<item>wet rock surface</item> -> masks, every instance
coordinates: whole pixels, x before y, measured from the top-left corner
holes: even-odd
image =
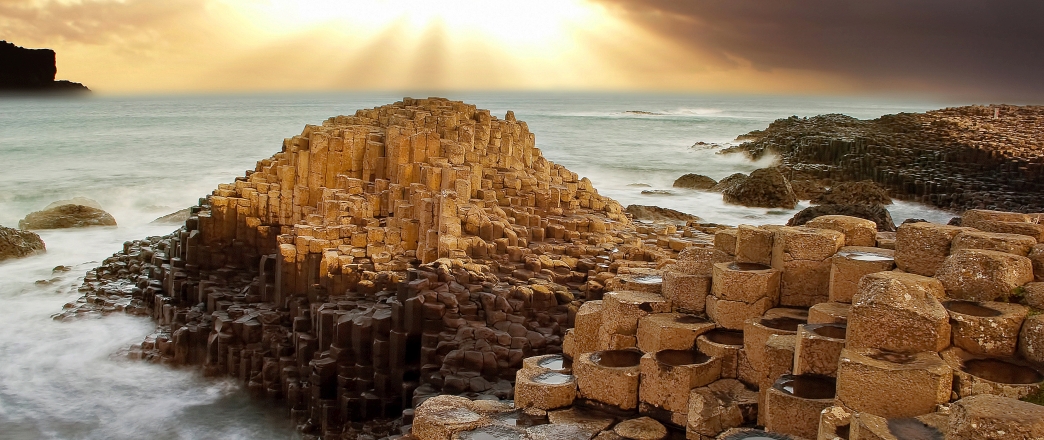
[[[787,177],[797,180],[802,176],[839,182],[871,180],[890,191],[895,198],[917,201],[956,211],[979,208],[1023,212],[1044,212],[1044,201],[1038,195],[1044,188],[1044,156],[1041,152],[1041,128],[1044,124],[1044,107],[993,105],[949,108],[921,113],[903,113],[870,120],[862,120],[835,114],[804,118],[792,117],[775,121],[766,129],[746,136],[750,141],[725,151],[742,152],[757,159],[766,154],[778,154],[784,166],[790,170]]]
[[[38,234],[28,231],[0,226],[0,261],[16,258],[24,257],[46,251],[45,244]]]

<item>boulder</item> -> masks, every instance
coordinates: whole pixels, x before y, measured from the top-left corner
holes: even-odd
[[[664,222],[685,223],[691,221],[697,222],[701,220],[698,216],[681,212],[676,210],[649,205],[635,205],[633,204],[626,207],[625,212],[629,214],[636,220],[642,220],[658,222]]]
[[[778,208],[793,209],[797,204],[797,197],[787,178],[777,168],[766,168],[756,170],[746,179],[723,191],[724,202],[753,207]]]
[[[822,216],[833,215],[838,215],[854,217],[865,219],[872,221],[876,224],[878,232],[889,232],[897,230],[888,210],[881,205],[849,204],[824,204],[809,207],[802,210],[795,214],[787,223],[788,226],[801,226],[814,219]]]
[[[67,204],[31,213],[19,222],[19,229],[54,229],[96,226],[117,226],[116,221],[110,214],[100,209],[82,205]]]
[[[714,192],[723,192],[727,189],[747,179],[749,177],[742,173],[735,173],[722,179],[715,185],[708,190]]]
[[[98,209],[103,209],[99,202],[92,199],[78,196],[71,199],[58,200],[47,205],[43,210],[49,210],[56,207],[64,205],[79,205],[86,206]]]
[[[712,178],[702,175],[690,173],[682,176],[675,180],[672,187],[680,188],[684,188],[702,190],[707,190],[715,186],[718,182]]]
[[[942,283],[933,278],[898,272],[880,272],[866,275],[861,279],[848,316],[846,348],[873,348],[902,353],[925,352],[938,352],[950,345],[951,332],[949,313],[939,301],[945,295]]]
[[[891,204],[892,200],[888,195],[886,190],[870,180],[855,182],[846,182],[835,185],[831,187],[818,197],[811,199],[811,203],[820,205],[829,204],[847,205],[852,204],[875,205],[884,205]]]
[[[0,261],[13,258],[20,258],[41,252],[45,252],[45,245],[40,236],[33,232],[0,226]]]

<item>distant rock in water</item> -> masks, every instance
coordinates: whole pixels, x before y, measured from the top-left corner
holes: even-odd
[[[0,41],[0,92],[90,92],[88,88],[82,84],[63,80],[56,81],[56,53],[49,49],[29,49],[20,47],[6,41]]]
[[[667,190],[644,190],[640,193],[644,195],[661,196],[667,196],[674,195],[673,191]]]
[[[46,251],[44,242],[39,235],[30,231],[20,230],[0,226],[0,261],[8,259],[23,257]]]
[[[787,178],[777,168],[764,168],[753,171],[750,176],[723,191],[723,200],[728,203],[752,207],[778,208],[793,209],[797,204],[798,199]]]
[[[718,182],[712,178],[702,175],[690,173],[682,176],[675,180],[672,187],[680,188],[684,188],[702,190],[706,190],[716,185]]]
[[[887,205],[892,203],[892,200],[885,189],[872,181],[868,180],[856,182],[844,182],[831,187],[824,192],[819,196],[811,199],[812,204],[833,204],[837,205],[856,204],[874,204]]]
[[[19,222],[19,228],[33,230],[70,228],[94,226],[117,226],[116,221],[110,214],[100,209],[82,205],[67,204],[31,213]]]
[[[625,207],[625,212],[630,215],[636,220],[641,220],[663,222],[667,222],[686,223],[690,221],[701,221],[700,217],[671,209],[648,205],[632,205]]]
[[[842,215],[861,218],[873,221],[877,224],[877,230],[881,232],[892,232],[896,230],[894,222],[888,210],[883,205],[877,204],[829,204],[812,206],[804,209],[795,214],[787,223],[788,226],[800,226],[817,217],[828,215]]]
[[[187,220],[188,220],[191,214],[191,208],[186,208],[161,217],[160,217],[149,223],[154,224],[183,224]]]

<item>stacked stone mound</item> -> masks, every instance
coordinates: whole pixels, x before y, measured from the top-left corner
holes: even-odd
[[[775,121],[766,130],[752,133],[744,139],[753,139],[729,151],[744,151],[755,158],[770,152],[779,155],[792,180],[811,178],[834,182],[872,180],[890,190],[894,197],[921,202],[956,211],[971,209],[998,209],[1023,212],[1044,212],[1044,200],[1038,196],[1044,188],[1044,157],[1043,148],[1044,107],[993,105],[950,108],[925,113],[889,115],[873,120],[864,121],[841,115],[826,115],[809,118],[792,117]]]
[[[410,427],[413,405],[441,393],[510,400],[524,357],[561,353],[564,336],[585,300],[598,300],[621,272],[648,270],[675,258],[679,250],[714,239],[696,225],[634,225],[616,202],[597,194],[588,181],[543,158],[527,125],[508,114],[504,120],[459,101],[408,98],[398,103],[331,119],[283,142],[283,149],[231,184],[221,186],[192,209],[184,227],[167,236],[133,241],[86,276],[81,300],[67,305],[57,319],[121,312],[153,316],[159,323],[157,331],[129,353],[134,357],[175,365],[201,364],[206,374],[236,376],[252,393],[283,400],[304,433],[328,439],[396,438]]]
[[[1040,401],[1044,367],[1044,315],[1040,314],[1044,254],[1043,227],[1027,214],[974,210],[963,213],[965,228],[924,222],[903,224],[891,240],[867,220],[844,216],[821,216],[800,227],[742,225],[716,232],[713,243],[694,244],[655,269],[618,270],[602,300],[588,300],[576,311],[575,326],[564,335],[563,353],[527,358],[516,375],[514,405],[495,408],[477,401],[436,398],[421,404],[415,412],[413,436],[421,440],[478,438],[687,439],[1044,439],[1044,407],[1020,399]],[[447,414],[468,415],[466,423],[446,418]]]

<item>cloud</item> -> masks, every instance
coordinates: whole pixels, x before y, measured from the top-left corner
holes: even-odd
[[[746,62],[751,68],[763,71],[786,69],[816,71],[843,77],[861,89],[888,91],[920,91],[953,95],[1030,100],[1044,98],[1044,27],[1039,24],[1044,14],[1044,3],[1032,0],[918,0],[839,1],[835,0],[685,0],[594,0],[632,21],[681,43],[715,61],[720,68],[741,69]]]
[[[22,40],[32,44],[77,43],[97,45],[115,45],[130,50],[150,49],[170,38],[172,33],[182,34],[191,32],[205,10],[205,0],[90,0],[68,1],[44,0],[0,0],[0,28],[5,29],[3,37],[17,44]]]

